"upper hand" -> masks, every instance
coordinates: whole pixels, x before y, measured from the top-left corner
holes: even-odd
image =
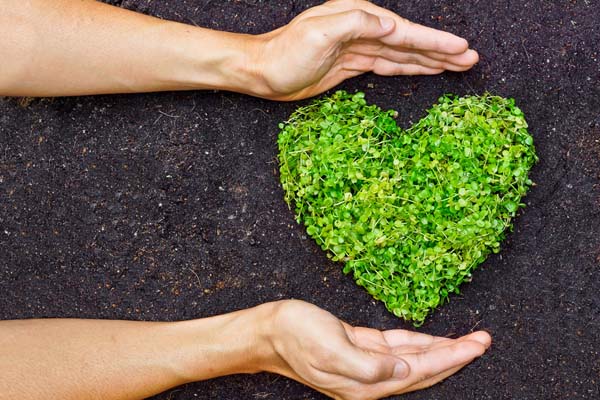
[[[475,332],[457,339],[439,337],[403,330],[378,331],[374,329],[354,327],[339,320],[331,314],[309,303],[291,300],[277,303],[272,318],[272,334],[270,339],[274,355],[264,369],[284,375],[303,383],[335,399],[352,400],[378,399],[395,394],[400,394],[429,387],[451,375],[484,353],[491,343],[491,337],[485,332]]]
[[[478,60],[477,51],[470,50],[466,40],[449,33],[410,22],[390,11],[363,0],[333,0],[307,10],[279,29],[257,37],[260,45],[254,55],[258,72],[262,76],[264,91],[256,95],[277,100],[294,100],[313,96],[331,88],[347,79],[370,71],[382,75],[395,75],[438,74],[445,70],[462,71],[470,69]]]

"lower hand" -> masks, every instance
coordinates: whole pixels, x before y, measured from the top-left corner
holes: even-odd
[[[380,331],[373,329],[351,326],[339,320],[331,314],[309,303],[291,300],[275,303],[271,319],[272,332],[270,339],[273,351],[264,369],[281,374],[307,385],[335,399],[376,399],[426,388],[450,376],[484,353],[491,343],[491,337],[485,332],[475,332],[457,339],[439,337],[403,330]]]
[[[253,62],[263,79],[263,87],[256,95],[276,100],[294,100],[314,96],[335,86],[346,79],[371,71],[380,75],[421,75],[438,74],[446,70],[463,71],[470,69],[479,59],[476,51],[470,50],[466,40],[449,33],[413,23],[390,11],[363,0],[334,0],[305,11],[285,26],[267,34],[257,36],[258,45],[253,53]]]

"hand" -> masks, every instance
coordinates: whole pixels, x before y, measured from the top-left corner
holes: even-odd
[[[291,378],[309,386],[335,399],[376,399],[417,390],[431,386],[453,374],[484,353],[491,343],[491,337],[485,332],[475,332],[457,339],[439,337],[403,330],[380,331],[367,328],[353,327],[339,320],[331,314],[313,305],[300,301],[289,300],[278,303],[272,317],[273,334],[271,338],[274,354],[265,369]]]
[[[264,79],[265,92],[257,95],[277,100],[294,100],[314,96],[337,85],[346,79],[371,71],[380,75],[421,75],[438,74],[445,70],[462,71],[470,69],[478,60],[477,52],[469,49],[467,41],[452,34],[413,23],[388,10],[362,0],[334,0],[305,11],[284,27],[258,37],[260,45],[254,62]]]

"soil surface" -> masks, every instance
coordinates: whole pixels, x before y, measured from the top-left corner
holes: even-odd
[[[277,103],[225,92],[189,92],[135,95],[44,99],[25,102],[10,99],[0,100],[0,318],[71,317],[147,320],[176,320],[209,316],[283,298],[299,298],[315,303],[351,323],[381,328],[411,327],[396,318],[358,286],[307,237],[284,202],[277,175],[277,126],[299,103]],[[481,55],[481,63],[465,74],[448,73],[433,77],[379,77],[368,74],[340,85],[343,89],[365,91],[369,102],[398,110],[401,126],[417,121],[442,93],[492,93],[515,98],[527,116],[540,159],[531,175],[537,186],[532,189],[501,253],[490,257],[458,295],[432,315],[420,331],[441,335],[464,334],[476,328],[491,332],[495,342],[487,354],[455,376],[429,390],[402,397],[412,399],[599,399],[600,393],[600,6],[598,0],[545,1],[378,1],[409,19],[464,36]],[[125,0],[120,6],[161,17],[223,30],[258,33],[279,27],[311,4],[298,1]],[[164,399],[324,399],[322,395],[280,376],[264,374],[253,376],[235,376],[179,387],[155,398]]]

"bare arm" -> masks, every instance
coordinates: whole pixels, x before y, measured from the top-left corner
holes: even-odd
[[[46,319],[0,322],[0,399],[25,399],[141,399],[181,384],[228,374],[257,372],[260,359],[268,354],[267,348],[261,347],[259,327],[256,323],[261,317],[259,308],[200,320],[171,323],[67,319]]]
[[[401,330],[382,331],[353,327],[313,305],[298,301],[283,301],[210,318],[172,323],[55,319],[0,322],[0,399],[15,399],[32,400],[53,398],[68,399],[141,399],[182,384],[232,374],[266,371],[282,374],[312,387],[336,399],[375,399],[428,387],[451,375],[483,353],[490,344],[489,334],[478,332],[457,339],[443,338]]]
[[[254,78],[246,68],[246,36],[193,27],[148,16],[91,0],[5,0],[0,11],[0,57],[4,60],[0,65],[0,92],[7,95],[41,96],[139,92],[169,90],[219,88],[235,90],[248,86]]]
[[[344,80],[368,71],[384,75],[417,74],[437,74],[445,70],[464,71],[478,61],[478,56],[461,37],[412,23],[389,11],[362,0],[336,0],[307,10],[284,27],[262,35],[249,35],[221,32],[158,19],[91,0],[4,0],[0,12],[0,95],[31,96],[50,96],[202,89],[224,89],[272,99],[289,100],[313,96],[338,84]]]

